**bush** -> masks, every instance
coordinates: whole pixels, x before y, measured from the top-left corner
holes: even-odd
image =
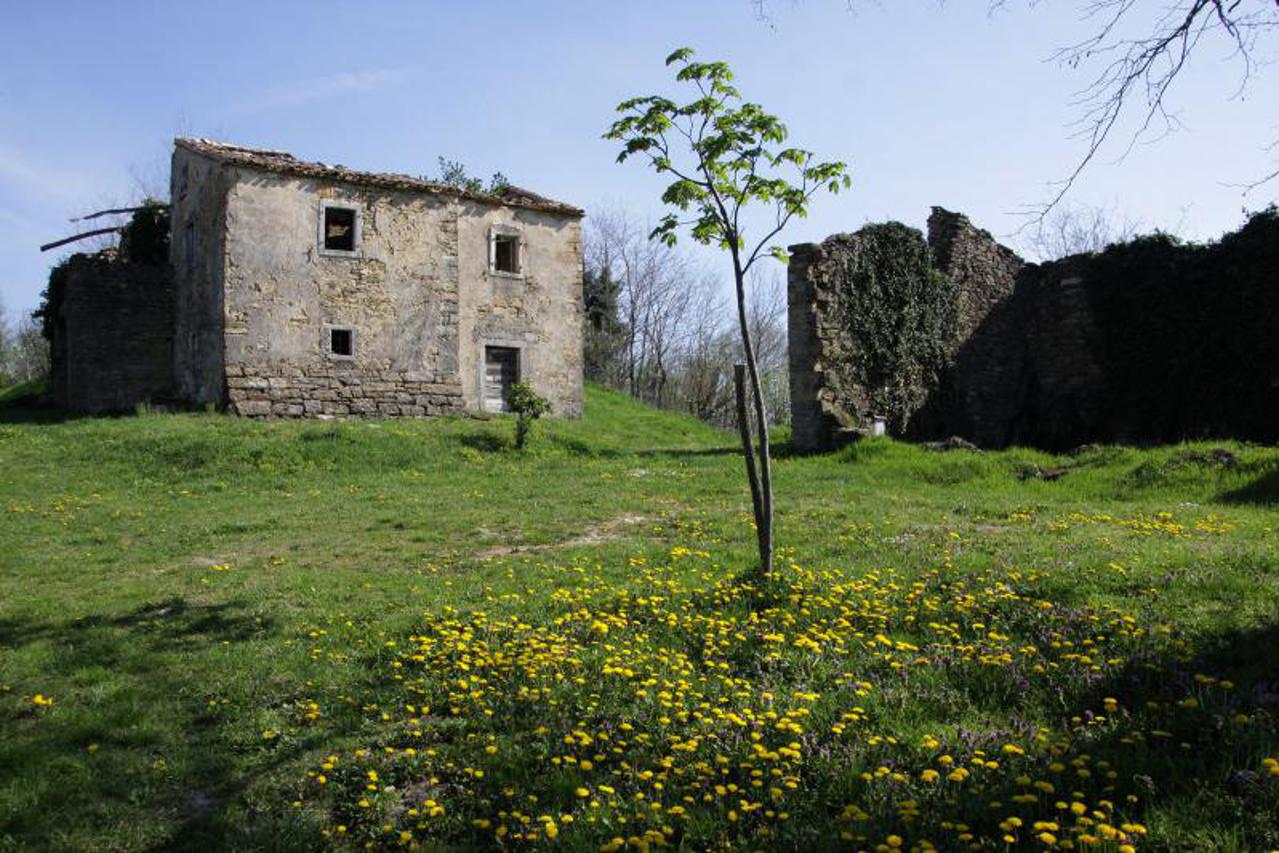
[[[511,409],[517,415],[515,442],[517,449],[524,450],[533,421],[550,411],[550,402],[539,395],[527,383],[516,383],[511,386],[508,396],[508,403]]]

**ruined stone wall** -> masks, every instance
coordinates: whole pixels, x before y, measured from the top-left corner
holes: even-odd
[[[1097,356],[1096,324],[1077,260],[1044,266],[1029,265],[962,215],[934,207],[927,226],[932,267],[951,284],[954,324],[944,332],[945,366],[939,373],[907,376],[911,383],[924,386],[921,405],[907,407],[907,418],[890,424],[896,434],[923,440],[958,435],[985,447],[1022,443],[1060,448],[1095,433],[1107,382]],[[855,235],[837,235],[817,246],[793,247],[790,275],[790,307],[793,438],[797,446],[810,450],[833,446],[841,432],[865,430],[875,389],[847,381],[849,363],[881,348],[896,346],[912,319],[902,306],[882,297],[858,310],[889,310],[899,322],[879,323],[886,340],[867,341],[838,305],[853,276],[850,257],[858,251],[858,239],[880,226],[871,226]]]
[[[934,206],[928,221],[928,240],[937,269],[955,284],[957,293],[957,326],[948,370],[929,401],[911,424],[908,433],[915,436],[959,435],[982,445],[1002,445],[1010,442],[1020,411],[1024,376],[1026,306],[1013,296],[1026,269],[1025,262],[1010,250],[996,242],[989,233],[974,226],[966,216]]]
[[[897,222],[867,226],[855,234],[837,234],[817,245],[792,246],[788,314],[791,336],[792,381],[800,387],[792,397],[792,431],[804,446],[825,445],[881,416],[895,432],[904,429],[931,391],[945,365],[954,333],[956,296],[952,283],[933,270],[928,246],[919,231]]]
[[[955,328],[944,369],[932,382],[925,401],[895,433],[920,440],[959,436],[982,446],[1031,445],[1059,451],[1092,442],[1162,442],[1211,437],[1279,441],[1279,277],[1279,211],[1255,213],[1241,229],[1209,245],[1188,245],[1157,235],[1047,264],[1027,264],[961,215],[935,208],[929,220],[930,263],[954,287]],[[891,320],[868,340],[862,324],[839,306],[850,288],[864,287],[856,257],[869,236],[885,226],[869,226],[854,235],[837,235],[817,246],[794,247],[790,272],[794,442],[803,449],[831,447],[842,431],[863,429],[876,383],[848,383],[860,362],[909,338],[909,313],[893,299],[896,289],[916,287],[921,275],[892,278],[894,288],[856,306],[860,312],[887,311]],[[876,262],[886,276],[895,261],[881,258]]]
[[[54,321],[51,360],[52,392],[56,404],[68,410],[95,413],[129,411],[141,404],[172,396],[172,359],[174,290],[168,267],[126,263],[116,259],[111,251],[92,255],[76,255],[70,258],[59,312]]]
[[[820,261],[823,253],[820,244],[800,244],[789,247],[790,257],[788,268],[788,358],[789,364],[792,443],[803,450],[829,447],[834,441],[834,433],[849,419],[827,410],[834,393],[826,391],[824,343],[818,328],[818,318],[823,306],[819,301],[819,288],[814,268]]]

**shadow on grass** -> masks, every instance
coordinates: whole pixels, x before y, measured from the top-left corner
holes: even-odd
[[[84,419],[89,416],[60,409],[50,404],[44,404],[33,398],[21,397],[14,400],[0,402],[0,424],[55,424]]]
[[[491,454],[502,453],[513,450],[513,444],[505,436],[492,432],[468,432],[459,434],[454,437],[458,444],[465,448],[482,453]]]
[[[1262,506],[1274,506],[1279,505],[1279,467],[1260,475],[1245,486],[1224,493],[1217,497],[1222,503],[1255,505]]]
[[[292,738],[260,739],[251,723],[261,709],[253,699],[254,685],[240,677],[252,671],[233,662],[225,680],[206,664],[210,651],[228,647],[252,654],[253,644],[277,633],[274,621],[248,613],[245,603],[197,604],[173,598],[119,615],[50,622],[16,618],[0,620],[0,654],[30,654],[36,665],[30,681],[56,693],[54,707],[41,712],[24,705],[11,713],[0,707],[0,763],[11,780],[21,781],[22,796],[0,797],[0,849],[8,839],[35,849],[69,844],[146,847],[157,850],[224,849],[235,846],[309,849],[316,839],[283,803],[256,821],[246,821],[244,794],[256,781],[320,748],[339,733],[336,723]]]
[[[718,457],[723,456],[741,456],[741,447],[736,445],[730,446],[686,449],[682,448],[652,448],[636,451],[628,455],[640,458],[683,458],[688,459]]]
[[[1279,850],[1279,779],[1271,778],[1261,761],[1279,751],[1279,624],[1209,637],[1202,653],[1186,657],[1165,654],[1137,657],[1119,670],[1053,696],[1026,689],[1012,674],[985,667],[947,669],[941,683],[912,691],[909,701],[922,704],[933,718],[944,718],[951,702],[945,695],[954,690],[1005,723],[993,728],[961,726],[951,739],[930,751],[913,745],[865,758],[863,767],[830,767],[826,770],[850,780],[841,792],[854,801],[872,801],[875,783],[858,784],[856,771],[883,765],[906,769],[937,766],[936,753],[970,754],[977,750],[1000,761],[999,775],[982,780],[981,795],[968,800],[941,793],[940,804],[953,822],[962,822],[980,837],[1001,837],[1000,821],[1015,814],[1024,828],[1013,847],[1034,845],[1030,828],[1037,820],[1061,825],[1060,838],[1076,820],[1067,805],[1081,802],[1093,818],[1104,800],[1115,807],[1110,824],[1139,823],[1148,828],[1150,850]],[[1046,731],[1072,734],[1053,748],[1014,758],[1003,751],[1004,744],[1032,742]],[[918,829],[895,821],[891,814],[874,814],[868,826],[871,837],[896,832],[908,838]],[[812,849],[843,849],[841,844],[817,840]],[[940,849],[964,849],[952,838],[944,838]],[[1148,849],[1147,838],[1134,836],[1138,849]],[[926,815],[934,801],[925,799],[921,808]]]
[[[93,652],[96,647],[91,643],[93,632],[114,629],[128,629],[169,650],[212,642],[240,642],[262,634],[270,629],[268,624],[237,613],[242,605],[231,604],[191,605],[181,598],[171,598],[156,604],[146,604],[126,614],[111,617],[93,616],[59,624],[20,619],[0,619],[0,646],[16,648],[35,642],[46,641],[83,652]],[[56,664],[60,670],[71,671],[80,664],[61,656]]]
[[[1279,780],[1269,778],[1261,760],[1279,750],[1279,622],[1200,638],[1192,655],[1173,644],[1140,645],[1125,665],[1090,677],[1088,667],[1063,669],[1061,678],[1029,674],[1032,663],[995,666],[979,657],[956,658],[950,644],[918,650],[925,666],[877,670],[870,659],[850,664],[876,685],[865,701],[871,720],[898,706],[929,726],[966,718],[931,747],[919,744],[918,736],[881,738],[883,727],[872,727],[877,737],[815,743],[801,770],[806,796],[787,800],[792,831],[771,849],[835,850],[867,847],[890,834],[942,842],[938,849],[968,849],[957,834],[972,829],[980,839],[999,839],[1006,833],[999,824],[1012,814],[1024,821],[1013,848],[1035,847],[1034,822],[1061,824],[1060,838],[1070,837],[1069,828],[1089,829],[1078,817],[1119,827],[1128,822],[1150,824],[1153,850],[1279,849]],[[532,704],[513,704],[502,709],[503,766],[490,766],[484,782],[445,777],[434,790],[486,788],[495,798],[506,784],[537,795],[542,810],[572,809],[574,781],[545,772],[546,750],[563,749],[546,741],[546,711]],[[469,753],[492,732],[491,723],[478,715],[439,719],[429,742],[451,758]],[[956,782],[916,783],[922,768],[939,768],[942,752],[965,762],[980,749],[988,764]],[[591,711],[552,701],[574,725],[630,693],[604,679],[589,699]],[[719,815],[712,806],[687,824],[689,835],[670,839],[676,847],[712,847]],[[869,810],[860,831],[870,843],[853,845],[841,837],[840,807],[855,802]],[[1036,644],[1051,642],[1061,624],[1028,612],[1016,635]],[[702,634],[697,629],[670,638],[670,648],[688,659],[691,669],[701,667]],[[759,676],[759,647],[742,647],[744,656],[729,658],[724,674],[751,680]],[[750,786],[749,764],[725,765],[715,781]],[[762,585],[752,608],[790,601],[779,586]],[[680,613],[718,612],[724,598],[709,592]],[[426,783],[412,771],[389,765],[399,787],[418,791]],[[901,772],[900,791],[888,797],[876,768]],[[486,846],[484,834],[438,838],[439,845]],[[620,704],[616,715],[645,727],[644,716]],[[1087,613],[1079,614],[1082,637],[1099,630]],[[914,817],[898,812],[901,798],[919,803]],[[818,687],[793,680],[774,689],[811,688]],[[1141,849],[1148,847],[1136,829],[1128,829]],[[653,733],[657,742],[673,732],[662,728]],[[1005,751],[1010,744],[1023,744],[1024,750]],[[634,623],[648,637],[650,625]],[[738,580],[755,585],[748,573]]]

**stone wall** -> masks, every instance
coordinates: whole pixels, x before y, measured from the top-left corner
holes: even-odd
[[[1060,448],[1109,437],[1102,420],[1108,381],[1097,354],[1098,338],[1086,280],[1084,259],[1076,258],[1048,265],[1028,264],[962,215],[934,207],[928,222],[928,242],[934,267],[952,284],[954,324],[946,341],[946,368],[922,389],[921,401],[896,428],[895,433],[919,440],[957,435],[984,447],[1023,444]],[[865,429],[870,413],[865,401],[874,395],[874,388],[850,387],[836,378],[850,372],[842,363],[867,351],[868,346],[833,308],[841,291],[849,287],[849,274],[831,258],[854,248],[847,235],[837,235],[817,246],[795,247],[791,268],[792,381],[799,392],[792,395],[795,443],[805,449],[832,447],[841,433],[849,436]]]
[[[129,411],[141,404],[172,396],[173,282],[168,267],[128,263],[118,260],[112,250],[92,255],[74,255],[69,259],[59,312],[52,325],[51,358],[51,384],[54,403],[67,410],[94,413]]]
[[[545,212],[464,202],[456,214],[459,287],[459,377],[468,409],[479,410],[484,351],[487,345],[519,348],[521,371],[539,394],[549,399],[554,415],[574,417],[581,416],[583,371],[583,319],[581,226],[579,220]],[[515,277],[490,271],[487,254],[490,229],[494,226],[516,228],[521,236],[523,259],[521,273]]]
[[[1159,235],[1042,265],[1027,264],[961,215],[936,208],[928,220],[931,264],[953,287],[955,325],[946,342],[947,362],[895,433],[915,440],[960,436],[981,446],[1029,445],[1059,450],[1095,442],[1161,442],[1214,437],[1271,441],[1279,438],[1279,304],[1279,211],[1257,213],[1242,229],[1211,245],[1182,245]],[[862,341],[859,324],[838,309],[850,289],[865,285],[855,268],[860,243],[877,225],[852,235],[836,235],[820,244],[792,247],[790,309],[793,435],[797,447],[818,450],[865,429],[879,387],[849,383],[858,359],[905,339],[898,329],[910,329],[911,316],[891,300],[878,297],[860,310],[889,311],[886,340]],[[880,259],[879,276],[891,277],[894,259]],[[918,287],[914,282],[896,280],[894,287]]]
[[[792,246],[788,315],[791,339],[792,381],[800,386],[798,397],[792,393],[792,428],[801,444],[816,446],[836,441],[878,415],[894,430],[903,429],[926,398],[949,357],[949,342],[954,336],[956,295],[952,284],[933,269],[928,246],[920,232],[897,222],[868,226],[854,234],[834,235],[819,245]]]
[[[172,158],[170,196],[170,265],[174,272],[174,329],[173,366],[175,393],[184,402],[200,405],[225,405],[223,287],[225,268],[225,220],[229,175],[218,164],[177,147]]]
[[[457,386],[457,223],[447,202],[425,196],[330,185],[317,186],[300,177],[243,175],[232,182],[226,205],[226,271],[224,279],[224,351],[228,408],[241,415],[380,414],[430,414],[462,408],[431,403],[426,386]],[[357,256],[335,256],[321,253],[317,239],[320,204],[324,199],[348,203],[360,210],[362,235]],[[329,353],[325,336],[329,325],[354,329],[354,357],[346,360]]]
[[[788,357],[789,363],[792,441],[798,448],[811,449],[826,448],[835,442],[835,432],[845,424],[853,428],[852,418],[833,410],[834,394],[826,389],[824,369],[826,363],[825,344],[818,330],[818,317],[822,308],[818,301],[819,283],[814,266],[822,257],[821,247],[816,244],[800,244],[789,247],[790,257],[788,268]]]
[[[430,382],[401,371],[383,371],[335,366],[305,368],[282,366],[268,368],[230,364],[227,369],[228,394],[232,410],[243,416],[310,417],[344,416],[419,417],[458,414],[466,411],[460,384],[456,382]]]

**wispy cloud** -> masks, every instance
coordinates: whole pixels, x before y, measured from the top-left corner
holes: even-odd
[[[374,68],[359,70],[289,82],[271,88],[233,104],[228,109],[229,113],[243,115],[325,100],[342,95],[368,91],[396,83],[406,76],[407,69]]]
[[[23,153],[0,143],[0,187],[6,187],[20,195],[46,199],[73,200],[84,194],[90,184],[83,175],[43,164]]]

